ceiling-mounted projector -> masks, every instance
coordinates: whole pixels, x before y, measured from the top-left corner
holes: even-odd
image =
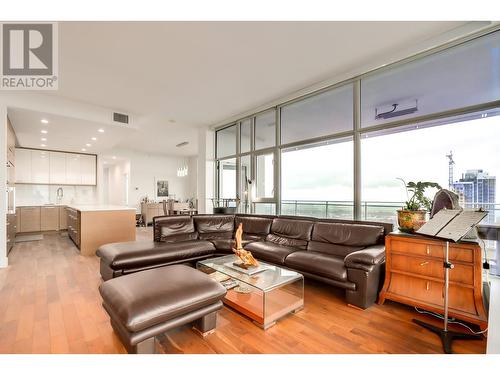
[[[418,111],[418,101],[415,99],[411,100],[407,100],[396,103],[375,108],[375,119],[378,120],[383,119],[387,119],[400,116],[407,115]]]

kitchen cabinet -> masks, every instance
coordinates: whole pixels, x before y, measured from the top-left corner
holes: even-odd
[[[96,158],[92,155],[80,155],[80,161],[81,183],[84,185],[96,185]]]
[[[31,166],[32,162],[31,157],[31,149],[23,149],[17,148],[15,153],[16,157],[16,164],[17,168],[15,176],[16,178],[16,183],[32,183],[31,169],[32,170]]]
[[[16,216],[18,215],[14,214],[7,214],[7,223],[6,221],[7,229],[6,233],[7,237],[7,255],[8,255],[13,246],[15,241],[17,220]]]
[[[40,208],[41,212],[41,231],[54,231],[59,230],[59,206],[44,206]]]
[[[46,151],[31,150],[31,183],[48,184],[49,182],[49,175],[50,177],[49,168],[50,164],[49,157],[49,153]]]
[[[75,244],[79,249],[80,247],[80,211],[67,207],[67,224],[68,234],[70,238]]]
[[[66,154],[66,184],[73,184],[78,185],[82,184],[80,161],[81,155],[75,154]]]
[[[22,207],[19,209],[20,217],[20,232],[37,232],[41,231],[41,211],[40,207]]]
[[[66,184],[66,154],[59,152],[49,152],[49,179],[50,183],[55,184]]]
[[[63,185],[91,185],[95,186],[97,182],[96,176],[97,170],[96,166],[97,160],[97,155],[69,153],[63,152],[16,148],[16,168],[15,179],[16,183],[48,184]]]
[[[64,230],[68,229],[67,218],[67,211],[66,207],[59,207],[59,230]]]

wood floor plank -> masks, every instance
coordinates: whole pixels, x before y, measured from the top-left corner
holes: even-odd
[[[47,234],[39,241],[16,243],[9,257],[9,267],[0,271],[0,353],[127,353],[109,322],[109,317],[102,307],[98,288],[101,282],[98,257],[83,257],[65,234]],[[179,327],[158,338],[157,343],[160,352],[176,354],[185,353],[237,354],[244,353],[442,353],[441,344],[438,337],[413,323],[413,317],[438,325],[442,322],[432,317],[419,315],[413,308],[389,301],[381,306],[375,305],[366,310],[360,310],[349,307],[345,302],[344,291],[315,281],[305,280],[305,309],[280,320],[277,324],[265,331],[231,308],[225,307],[219,312],[216,332],[204,338],[193,331],[191,324]],[[474,341],[458,341],[453,345],[456,353],[485,353],[486,340]],[[137,239],[148,240],[152,237],[151,228],[140,228],[137,232]],[[465,328],[452,326],[457,330],[466,332]]]

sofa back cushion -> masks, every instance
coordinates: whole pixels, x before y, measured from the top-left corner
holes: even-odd
[[[177,242],[181,241],[194,240],[198,238],[198,234],[195,230],[194,223],[192,218],[188,216],[172,216],[170,217],[163,217],[155,221],[155,231],[159,233],[159,238],[156,240],[163,242]]]
[[[327,223],[319,222],[314,224],[311,240],[308,244],[307,250],[321,252],[339,256],[345,256],[350,253],[364,248],[379,243],[384,234],[384,228],[380,226],[360,224],[332,223]]]
[[[196,229],[199,234],[199,238],[204,240],[215,239],[233,238],[234,230],[234,215],[201,215],[199,216],[195,216],[193,217]]]
[[[264,240],[270,232],[271,227],[273,220],[269,218],[260,217],[240,216],[235,217],[235,228],[237,228],[241,222],[243,226],[243,240],[250,241],[257,241]]]
[[[313,222],[304,220],[275,218],[271,226],[271,233],[266,236],[266,241],[272,242],[280,245],[293,247],[306,250],[308,241],[311,239],[311,233],[313,226]]]

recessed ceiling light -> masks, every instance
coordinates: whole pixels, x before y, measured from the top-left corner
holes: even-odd
[[[88,143],[86,145],[87,147],[91,147],[92,145]]]
[[[169,119],[168,121],[171,123],[176,123],[176,120],[174,119]]]
[[[97,130],[99,131],[97,132],[104,133],[104,129],[101,128]]]
[[[112,159],[115,160],[116,160],[116,156],[112,156]]]
[[[94,141],[96,141],[98,139],[95,137],[90,138]]]
[[[86,149],[84,148],[82,148],[81,151],[86,151]]]
[[[42,141],[47,141],[47,138],[42,137],[41,140]]]
[[[46,144],[41,144],[41,147],[46,147]]]
[[[47,134],[49,132],[46,130],[41,130],[42,135],[43,134]]]
[[[41,123],[46,124],[50,123],[49,122],[48,120],[44,119],[43,120],[42,118]]]

